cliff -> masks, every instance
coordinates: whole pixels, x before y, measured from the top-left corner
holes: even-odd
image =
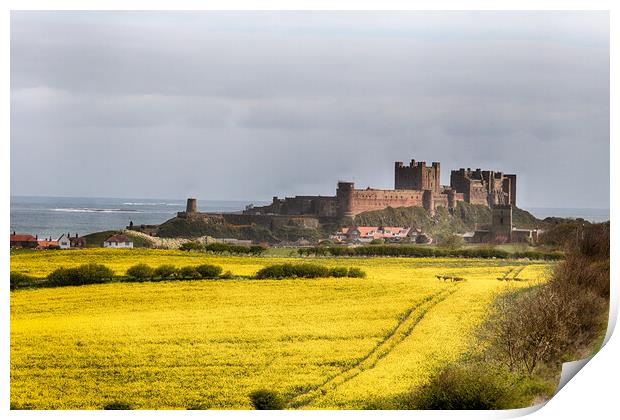
[[[412,226],[430,234],[443,233],[463,233],[488,225],[491,219],[491,209],[484,205],[472,204],[459,201],[452,215],[445,207],[438,207],[435,215],[431,216],[421,207],[408,207],[390,208],[362,213],[347,221],[346,225],[375,226]],[[535,228],[544,226],[544,222],[538,219],[528,212],[515,207],[513,211],[513,225],[518,228]]]
[[[293,241],[304,239],[314,242],[327,237],[340,226],[412,226],[432,235],[440,233],[463,233],[488,224],[491,219],[491,210],[487,206],[458,202],[453,214],[443,207],[438,207],[434,216],[430,216],[422,207],[403,207],[363,212],[352,218],[327,218],[318,223],[318,219],[276,216],[242,215],[205,215],[190,217],[175,217],[161,224],[157,230],[157,236],[165,238],[194,238],[204,236],[223,238],[248,239],[257,242],[277,243],[283,241]],[[530,228],[541,227],[544,223],[526,211],[516,208],[513,212],[513,224],[519,228]],[[309,225],[308,221],[315,221],[315,224]]]

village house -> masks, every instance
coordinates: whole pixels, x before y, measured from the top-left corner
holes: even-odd
[[[103,244],[104,248],[133,248],[133,241],[127,236],[123,234],[117,234],[112,236],[111,236],[105,240]]]
[[[86,246],[86,239],[83,237],[79,237],[77,233],[72,237],[69,232],[65,235],[64,233],[58,240],[58,245],[60,249],[83,248]]]
[[[37,241],[38,245],[37,245],[36,249],[54,249],[59,247],[59,245],[58,241],[51,240],[51,236],[50,238],[46,238],[42,240]]]
[[[359,226],[350,228],[346,227],[341,228],[329,238],[337,242],[362,243],[368,243],[376,239],[382,239],[387,242],[400,242],[418,234],[417,230],[411,228],[397,227],[387,227],[381,226],[377,227],[369,226]]]
[[[34,236],[29,234],[17,234],[14,231],[10,236],[10,248],[36,248],[38,245],[38,235]]]
[[[69,249],[71,248],[71,244],[69,236],[63,234],[58,240],[58,245],[60,249]]]

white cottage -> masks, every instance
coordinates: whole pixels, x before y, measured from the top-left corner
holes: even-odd
[[[133,248],[133,242],[130,238],[123,234],[117,234],[107,238],[104,242],[104,248]]]
[[[58,240],[58,245],[60,249],[70,249],[71,247],[71,242],[70,238],[68,234],[67,235],[63,234]]]

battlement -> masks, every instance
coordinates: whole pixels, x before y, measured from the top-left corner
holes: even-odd
[[[512,174],[507,175],[500,171],[465,168],[451,171],[450,186],[441,186],[440,181],[440,162],[433,162],[429,165],[424,161],[411,160],[407,166],[399,160],[394,163],[395,188],[391,190],[369,188],[356,190],[354,182],[338,180],[335,196],[317,196],[309,195],[281,198],[273,197],[272,203],[266,206],[248,208],[244,213],[258,215],[304,215],[323,218],[331,218],[352,217],[365,211],[380,210],[389,207],[405,207],[420,206],[432,215],[438,206],[453,210],[460,201],[492,207],[498,205],[514,206],[516,202],[516,175]],[[188,199],[188,209],[186,217],[191,216],[190,205]]]
[[[432,162],[429,167],[425,161],[416,162],[413,158],[407,167],[401,162],[395,162],[395,190],[430,190],[438,193],[440,190],[440,162]]]

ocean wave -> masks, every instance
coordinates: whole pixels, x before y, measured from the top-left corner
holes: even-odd
[[[131,209],[113,209],[91,208],[54,208],[53,211],[64,212],[69,212],[92,213],[139,213],[139,210]]]
[[[154,203],[134,202],[126,202],[121,204],[124,204],[122,205],[142,206],[157,206],[161,205],[172,206],[182,207],[182,204],[174,203],[170,203],[162,202]]]

